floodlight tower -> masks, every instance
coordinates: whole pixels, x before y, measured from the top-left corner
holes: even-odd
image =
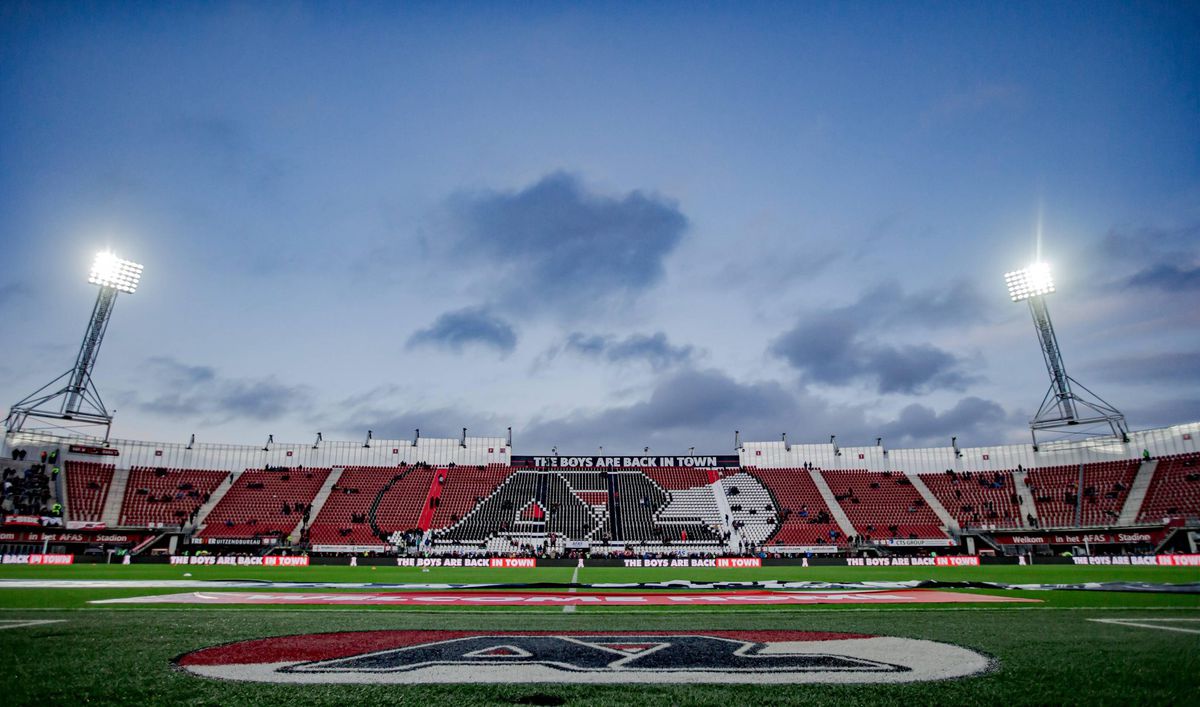
[[[1095,425],[1106,425],[1123,443],[1128,441],[1128,430],[1122,413],[1073,378],[1067,373],[1044,296],[1056,292],[1049,265],[1039,262],[1005,275],[1010,297],[1013,302],[1028,301],[1050,380],[1050,386],[1036,415],[1030,422],[1034,451],[1038,449],[1038,431],[1058,430],[1081,435],[1094,434]]]
[[[42,420],[55,427],[71,431],[81,427],[104,426],[106,441],[111,428],[112,416],[105,406],[92,380],[92,372],[118,293],[134,294],[139,283],[143,266],[105,251],[96,255],[89,277],[89,283],[100,286],[88,327],[73,367],[19,402],[11,408],[5,424],[9,432],[21,431],[31,417]]]

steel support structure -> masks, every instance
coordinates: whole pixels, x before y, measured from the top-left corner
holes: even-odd
[[[1065,434],[1086,435],[1106,434],[1096,432],[1097,426],[1104,425],[1111,434],[1124,442],[1128,442],[1128,430],[1122,413],[1073,378],[1067,373],[1044,296],[1036,295],[1028,299],[1030,309],[1050,380],[1050,386],[1035,417],[1029,422],[1035,451],[1038,447],[1038,432],[1054,431]]]
[[[84,428],[104,427],[104,439],[107,440],[111,429],[112,416],[105,406],[92,380],[92,374],[118,293],[116,288],[104,286],[99,290],[88,327],[78,352],[74,366],[13,406],[6,420],[6,429],[11,432],[25,430],[31,418],[40,421],[45,426],[74,431]]]

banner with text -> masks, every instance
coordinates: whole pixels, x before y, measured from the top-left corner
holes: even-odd
[[[998,544],[1007,545],[1066,544],[1074,545],[1097,544],[1157,544],[1165,538],[1166,530],[1136,530],[1138,531],[1079,533],[1031,533],[994,535],[994,539]]]
[[[1,564],[55,565],[66,565],[73,564],[75,556],[67,554],[4,554],[0,560]]]
[[[1075,565],[1123,565],[1200,567],[1200,554],[1180,554],[1178,555],[1117,556],[1080,556],[1071,558]]]
[[[647,467],[670,467],[713,468],[736,467],[740,464],[737,455],[683,456],[661,456],[634,455],[630,456],[512,456],[512,466],[520,468],[613,469],[635,469]]]
[[[965,566],[977,566],[981,563],[979,556],[941,556],[937,557],[890,557],[868,558],[846,558],[847,566],[923,566],[942,567]]]
[[[309,565],[309,558],[305,556],[276,556],[254,557],[218,556],[171,556],[170,565],[226,565],[249,566],[284,567],[300,567]]]
[[[538,564],[536,558],[448,558],[426,557],[399,557],[396,561],[398,567],[476,567],[499,568],[535,568]]]
[[[724,557],[722,558],[696,559],[675,558],[653,559],[630,558],[624,560],[624,567],[670,567],[674,568],[691,567],[740,568],[762,568],[762,559],[754,557]]]

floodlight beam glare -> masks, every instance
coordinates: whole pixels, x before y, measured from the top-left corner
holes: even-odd
[[[119,258],[111,252],[105,251],[97,254],[89,278],[89,283],[112,288],[130,294],[136,291],[143,268],[141,264]]]
[[[1012,302],[1019,302],[1030,298],[1055,292],[1055,288],[1049,264],[1044,263],[1035,263],[1025,268],[1004,274]]]

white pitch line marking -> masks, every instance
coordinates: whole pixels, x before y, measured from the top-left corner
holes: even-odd
[[[65,620],[0,620],[0,630],[9,629],[65,622]]]
[[[579,572],[579,565],[577,565],[573,572],[571,580],[571,584],[577,583]],[[564,613],[573,613],[576,609],[575,605],[566,605],[562,608]],[[577,593],[577,587],[571,587],[568,593]]]
[[[1143,628],[1163,630],[1181,632],[1193,634],[1200,634],[1200,629],[1176,627],[1172,626],[1159,625],[1149,622],[1185,622],[1190,621],[1195,622],[1200,620],[1196,618],[1139,618],[1137,619],[1087,619],[1090,621],[1101,623]]]

